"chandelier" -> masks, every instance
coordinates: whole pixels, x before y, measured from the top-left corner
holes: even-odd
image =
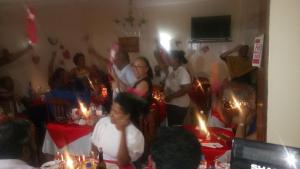
[[[131,36],[140,37],[141,35],[141,30],[144,24],[145,25],[147,21],[144,17],[135,17],[133,13],[133,0],[128,0],[128,7],[129,5],[128,11],[128,15],[122,18],[116,19],[115,18],[115,23],[117,24],[120,29],[120,30],[124,37],[125,36]]]

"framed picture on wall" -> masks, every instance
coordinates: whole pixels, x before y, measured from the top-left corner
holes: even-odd
[[[136,53],[134,52],[139,52],[139,37],[121,37],[118,39],[120,46],[121,44],[122,48],[123,46],[126,51]]]

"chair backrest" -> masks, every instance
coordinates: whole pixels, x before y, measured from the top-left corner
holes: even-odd
[[[63,99],[55,98],[51,98],[46,101],[47,105],[48,115],[52,116],[52,118],[49,118],[48,116],[48,120],[50,119],[54,119],[49,121],[61,122],[67,122],[69,120],[71,111],[71,103],[68,101]]]
[[[5,97],[0,96],[0,107],[3,109],[4,113],[13,113],[13,114],[17,113],[17,105],[16,101],[13,96]]]

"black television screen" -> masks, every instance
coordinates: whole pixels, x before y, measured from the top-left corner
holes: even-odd
[[[300,149],[298,148],[285,146],[274,144],[260,142],[241,139],[235,138],[233,144],[231,155],[231,169],[289,169],[300,168]]]
[[[225,15],[221,16],[217,16],[199,17],[192,17],[191,22],[191,36],[192,40],[197,40],[214,39],[218,39],[229,40],[231,35],[231,16],[229,15]]]

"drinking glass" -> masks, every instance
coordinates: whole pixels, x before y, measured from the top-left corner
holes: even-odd
[[[222,162],[218,160],[216,160],[215,163],[215,169],[230,169],[230,163],[224,162]]]
[[[199,169],[207,169],[207,161],[203,160],[202,161],[201,159],[200,164],[198,168]]]

